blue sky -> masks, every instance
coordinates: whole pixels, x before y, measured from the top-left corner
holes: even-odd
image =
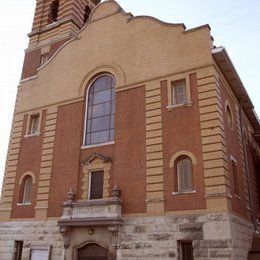
[[[126,12],[131,12],[135,15],[149,15],[171,23],[184,23],[188,29],[205,24],[210,24],[212,34],[215,46],[224,46],[228,52],[246,89],[255,106],[256,111],[260,117],[260,50],[259,46],[260,38],[260,0],[220,0],[216,1],[202,0],[165,0],[161,1],[153,0],[119,0],[118,2]],[[32,23],[36,0],[0,0],[0,32],[1,36],[0,47],[0,126],[0,180],[3,176],[6,155],[17,88],[21,73],[24,51],[28,43],[28,37],[25,35],[30,32]]]

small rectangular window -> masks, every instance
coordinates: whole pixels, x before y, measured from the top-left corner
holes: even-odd
[[[14,259],[17,260],[21,260],[22,258],[23,242],[24,241],[15,241],[15,255]]]
[[[194,258],[193,254],[193,250],[192,241],[178,241],[178,245],[179,257],[180,255],[179,259],[182,260],[193,260]]]
[[[30,116],[29,132],[29,134],[34,135],[32,134],[37,134],[39,131],[40,115],[38,114],[34,114]]]
[[[90,200],[95,199],[102,199],[103,197],[103,188],[104,176],[104,172],[102,171],[92,171],[90,175],[90,185],[89,198]]]
[[[185,80],[180,80],[182,81],[177,81],[172,83],[172,95],[173,105],[179,105],[186,104],[187,102],[187,96],[186,85]]]
[[[232,172],[234,187],[234,191],[236,195],[239,195],[239,189],[238,180],[237,167],[236,163],[233,159],[231,162],[232,166]]]

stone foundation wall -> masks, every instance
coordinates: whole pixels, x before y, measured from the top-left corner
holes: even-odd
[[[252,232],[252,225],[245,221],[230,214],[209,214],[207,215],[196,215],[174,216],[151,217],[129,218],[125,220],[121,235],[121,246],[117,253],[118,259],[175,259],[179,259],[178,245],[178,241],[189,240],[193,240],[194,256],[195,260],[215,259],[228,260],[232,259],[237,260],[247,259],[247,255],[251,244]]]
[[[63,243],[63,239],[56,221],[49,221],[45,222],[35,221],[23,221],[19,222],[0,222],[0,260],[12,260],[15,252],[15,241],[24,241],[24,245],[23,249],[22,260],[29,260],[30,254],[30,250],[34,247],[51,246],[51,260],[62,260],[64,254]]]
[[[246,260],[251,243],[253,229],[251,224],[231,214],[210,214],[204,215],[168,216],[124,218],[124,224],[121,229],[121,245],[117,252],[117,260],[140,259],[179,259],[178,241],[189,240],[193,240],[194,256],[195,260],[215,260],[219,259],[224,260]],[[63,239],[56,221],[22,221],[20,222],[0,222],[0,259],[9,260],[13,259],[15,245],[15,241],[24,240],[24,245],[22,259],[29,260],[30,252],[31,248],[39,246],[51,246],[51,260],[61,260],[65,259],[65,255],[71,255],[70,249],[65,250],[63,246]],[[77,246],[77,239],[81,234],[71,236],[71,247]],[[82,237],[88,239],[87,230],[80,228],[76,232],[82,232]],[[100,233],[96,232],[97,236]],[[82,243],[82,238],[79,243]]]

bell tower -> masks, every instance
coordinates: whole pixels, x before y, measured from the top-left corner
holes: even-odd
[[[32,31],[28,34],[29,38],[29,45],[25,52],[24,63],[21,80],[35,76],[37,73],[37,69],[40,67],[50,59],[60,46],[75,36],[88,20],[90,14],[94,7],[99,4],[102,0],[37,0],[34,18],[32,27]]]

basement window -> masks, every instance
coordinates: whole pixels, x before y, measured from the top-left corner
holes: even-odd
[[[180,260],[194,260],[193,251],[192,241],[178,241],[178,245],[179,257]]]
[[[24,241],[15,241],[15,255],[14,260],[21,260],[22,258],[23,242]]]

